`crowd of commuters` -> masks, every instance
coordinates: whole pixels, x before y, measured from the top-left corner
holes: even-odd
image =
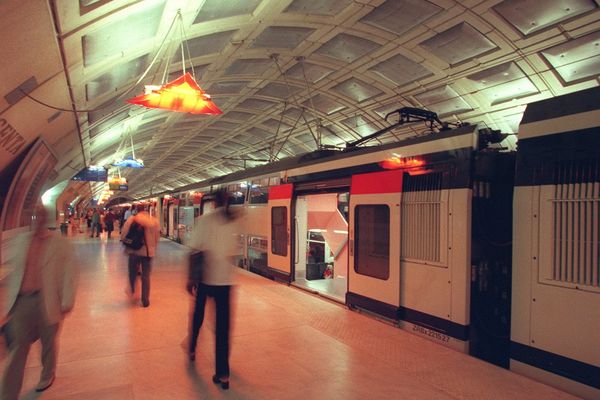
[[[8,350],[8,357],[0,385],[0,400],[17,400],[22,386],[26,361],[31,345],[39,339],[42,347],[42,372],[35,390],[40,392],[49,388],[54,382],[57,362],[58,335],[63,317],[73,309],[75,300],[77,269],[73,258],[74,250],[64,231],[59,235],[48,229],[47,214],[42,206],[38,206],[35,213],[36,219],[31,231],[15,237],[3,262],[12,271],[7,277],[8,289],[2,304],[0,320],[1,332]],[[187,289],[195,298],[189,331],[188,356],[191,362],[195,361],[195,353],[199,331],[203,323],[206,298],[214,298],[216,309],[215,371],[212,380],[223,389],[229,389],[229,345],[231,313],[231,296],[235,273],[233,256],[236,252],[235,225],[235,214],[230,211],[226,192],[216,192],[212,198],[214,210],[201,216],[193,231],[190,246],[203,254],[202,273],[201,278],[187,283]],[[71,215],[68,219],[73,234],[83,233],[87,223],[89,237],[98,237],[104,229],[109,239],[115,228],[115,222],[119,224],[120,239],[125,243],[130,237],[130,231],[142,229],[142,246],[136,249],[126,246],[128,279],[126,292],[132,302],[136,302],[136,282],[139,275],[141,282],[141,307],[150,307],[150,277],[153,258],[156,254],[160,235],[159,223],[142,205],[132,209],[110,210],[90,209],[79,215]]]

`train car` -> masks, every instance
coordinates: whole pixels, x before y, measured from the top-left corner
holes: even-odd
[[[600,88],[592,89],[531,104],[527,107],[520,125],[514,200],[514,243],[513,248],[512,311],[510,368],[586,398],[600,398],[600,270],[599,261],[600,213]]]
[[[466,125],[387,145],[355,148],[344,151],[321,151],[218,178],[198,185],[208,191],[217,187],[238,189],[244,184],[248,191],[240,224],[245,243],[244,264],[250,271],[313,291],[354,308],[368,311],[399,323],[402,327],[462,351],[468,351],[471,301],[472,174],[495,170],[491,164],[514,165],[513,152],[500,152],[487,145],[494,132],[471,125]],[[508,366],[508,320],[504,337],[504,362]],[[503,199],[510,198],[513,183],[506,185]],[[510,224],[505,224],[506,235],[510,236]],[[512,179],[512,172],[504,174]]]
[[[208,191],[226,187],[238,206],[241,239],[240,264],[253,272],[312,291],[353,308],[374,314],[414,333],[498,365],[518,371],[587,398],[598,397],[600,373],[598,255],[599,150],[600,88],[530,104],[525,113],[521,127],[518,151],[511,151],[497,145],[507,135],[469,124],[390,144],[367,147],[351,147],[343,151],[323,150],[220,177],[184,189]]]

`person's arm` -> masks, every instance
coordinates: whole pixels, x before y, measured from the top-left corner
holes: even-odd
[[[158,246],[158,244],[160,237],[160,227],[159,223],[157,219],[154,219],[154,230],[153,228],[154,234],[154,240],[155,246]]]
[[[126,236],[133,221],[133,218],[128,218],[125,222],[120,236],[121,240],[125,239]]]
[[[78,271],[74,258],[74,249],[70,242],[63,240],[59,247],[60,251],[58,259],[61,264],[62,270],[62,275],[61,290],[62,294],[61,299],[61,313],[65,314],[71,311],[74,305],[76,295]]]

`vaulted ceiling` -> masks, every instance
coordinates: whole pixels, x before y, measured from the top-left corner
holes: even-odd
[[[145,169],[121,168],[120,173],[129,180],[129,197],[142,197],[284,157],[315,150],[318,144],[338,147],[389,125],[383,118],[389,112],[405,106],[424,108],[437,112],[443,120],[480,123],[515,134],[526,103],[595,86],[600,84],[600,13],[598,0],[146,0],[5,0],[0,2],[1,68],[0,124],[11,127],[26,144],[41,135],[50,145],[60,160],[48,186],[67,180],[87,165],[109,165],[115,158],[133,155],[144,160]],[[192,69],[197,81],[224,113],[220,115],[197,115],[147,109],[124,102],[144,92],[144,85],[165,83]],[[423,133],[423,125],[410,125],[391,131],[377,140],[384,143]],[[0,171],[16,156],[4,145],[0,147]],[[511,136],[502,145],[514,148],[518,135]],[[96,195],[103,185],[93,184],[88,192]]]

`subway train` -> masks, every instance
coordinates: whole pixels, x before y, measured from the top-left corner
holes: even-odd
[[[431,133],[389,144],[363,147],[354,142],[342,150],[324,149],[187,186],[156,201],[163,229],[184,243],[195,216],[209,211],[212,190],[227,188],[234,211],[239,214],[240,236],[239,266],[264,276],[306,289],[445,345],[587,398],[600,398],[600,267],[599,263],[600,209],[600,87],[528,104],[520,124],[518,148],[512,151],[498,145],[506,135],[470,124],[433,129],[436,115],[420,114],[432,127]],[[172,227],[185,227],[178,234]]]

